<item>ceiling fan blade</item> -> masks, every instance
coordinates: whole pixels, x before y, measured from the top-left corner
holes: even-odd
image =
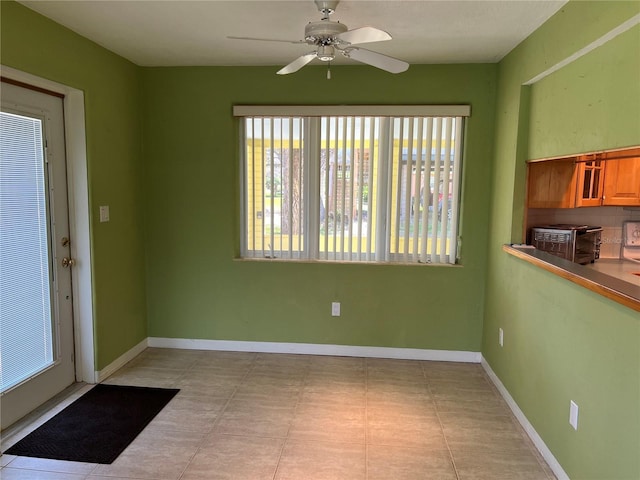
[[[385,31],[370,26],[366,26],[346,31],[338,35],[337,37],[340,41],[352,44],[357,44],[382,41],[391,40],[392,36]]]
[[[355,60],[381,69],[393,73],[400,73],[406,71],[410,65],[407,62],[372,51],[360,48],[353,48],[342,52],[347,57]]]
[[[228,36],[225,38],[236,40],[245,40],[262,41],[281,42],[295,44],[306,44],[307,42],[303,40],[299,40],[293,41],[294,40],[274,39],[248,37]]]
[[[313,60],[316,56],[316,52],[311,52],[306,54],[299,57],[292,62],[281,69],[276,73],[281,75],[293,73],[297,71],[304,66]]]

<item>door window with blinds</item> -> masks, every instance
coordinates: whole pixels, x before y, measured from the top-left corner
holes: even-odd
[[[316,260],[347,262],[454,263],[457,259],[458,209],[461,171],[463,122],[470,112],[470,106],[336,107],[264,107],[236,106],[233,113],[241,118],[242,188],[242,235],[241,256],[246,258]]]
[[[54,362],[54,336],[51,318],[51,279],[47,265],[51,262],[48,242],[47,195],[47,176],[44,159],[43,122],[39,119],[0,111],[0,224],[2,228],[0,235],[0,247],[3,257],[0,263],[0,302],[2,313],[0,317],[0,328],[2,335],[0,342],[0,392],[4,392]]]

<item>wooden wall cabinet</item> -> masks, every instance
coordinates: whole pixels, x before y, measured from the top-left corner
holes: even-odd
[[[612,206],[640,206],[640,146],[627,149],[580,155],[541,161],[533,161],[528,163],[528,177],[527,208],[571,208],[607,205]]]
[[[575,162],[568,160],[555,160],[529,163],[527,205],[530,208],[571,208],[575,207],[575,203],[577,179],[577,170]]]
[[[606,163],[603,205],[632,206],[640,206],[640,156],[636,157],[614,160],[607,160]]]
[[[605,174],[605,161],[600,159],[595,158],[595,156],[582,156],[578,158],[577,170],[578,169],[575,207],[582,207],[600,206],[602,204]]]

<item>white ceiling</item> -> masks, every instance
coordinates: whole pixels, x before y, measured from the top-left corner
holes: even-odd
[[[71,1],[41,0],[21,3],[141,66],[258,65],[285,65],[295,58],[309,51],[309,46],[284,43],[231,40],[226,36],[244,36],[293,40],[302,40],[305,26],[308,22],[320,20],[321,16],[312,0],[157,1],[153,0],[122,1],[78,0]],[[435,1],[421,0],[342,0],[331,18],[353,28],[369,25],[388,31],[394,38],[390,41],[366,44],[366,48],[416,64],[497,62],[564,5],[566,0],[470,0],[466,1],[452,0]],[[336,63],[348,63],[354,61],[342,59]]]

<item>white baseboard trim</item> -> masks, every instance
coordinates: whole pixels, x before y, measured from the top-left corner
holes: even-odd
[[[147,337],[115,360],[103,369],[95,372],[96,383],[99,383],[103,381],[117,370],[133,359],[148,347],[148,338]]]
[[[558,480],[571,480],[567,474],[531,424],[501,381],[492,369],[484,357],[481,357],[481,364],[487,374],[509,406],[513,413],[553,472]]]
[[[382,358],[476,363],[480,363],[481,357],[481,352],[418,349],[366,346],[358,346],[319,344],[293,343],[261,342],[217,340],[191,339],[148,337],[148,347],[167,348],[248,352],[323,355]]]

